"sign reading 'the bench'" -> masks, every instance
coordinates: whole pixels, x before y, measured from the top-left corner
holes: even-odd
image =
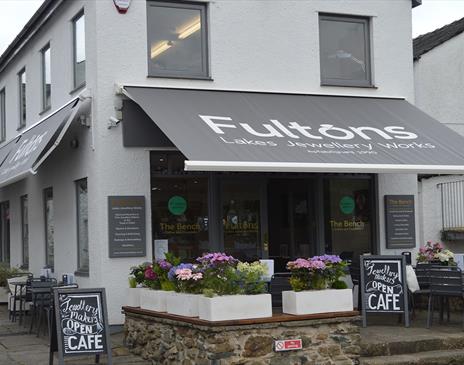
[[[104,289],[57,289],[55,292],[55,307],[58,348],[60,363],[62,363],[64,356],[73,355],[98,355],[104,353],[108,354],[108,363],[111,364],[111,345],[109,337],[109,333]]]
[[[406,277],[405,262],[404,256],[361,256],[361,291],[363,319],[363,324],[366,325],[366,312],[393,313],[404,313],[405,319],[405,325],[409,326]]]

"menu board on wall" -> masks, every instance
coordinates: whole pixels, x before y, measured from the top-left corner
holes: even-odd
[[[415,216],[414,195],[385,195],[385,208],[386,230],[386,236],[387,248],[412,248],[416,246],[415,237]]]
[[[109,257],[113,258],[118,257],[137,257],[146,255],[146,231],[145,208],[145,196],[108,196],[108,207],[109,247]]]
[[[52,342],[50,348],[51,360],[53,351],[58,350],[59,364],[64,364],[64,357],[76,355],[97,355],[97,361],[100,354],[106,353],[108,357],[108,364],[112,364],[111,351],[111,344],[108,323],[105,291],[103,288],[93,289],[63,289],[54,290],[55,326],[51,329],[57,333],[51,336],[56,341],[54,346]]]
[[[361,294],[362,304],[363,324],[365,327],[367,322],[366,313],[372,312],[381,313],[403,313],[405,317],[405,325],[409,327],[408,306],[408,300],[406,279],[405,260],[405,256],[361,256],[360,264],[361,274]]]

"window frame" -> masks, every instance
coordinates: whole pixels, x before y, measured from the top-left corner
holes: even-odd
[[[51,79],[51,49],[50,42],[49,42],[40,50],[41,58],[41,83],[42,101],[41,105],[42,109],[42,113],[50,109],[51,109],[51,84],[52,86]],[[49,102],[47,105],[46,92],[46,62],[45,55],[47,51],[50,52],[50,62],[49,66],[50,76],[50,93]]]
[[[89,276],[90,266],[90,256],[88,251],[88,259],[89,265],[86,269],[81,266],[81,259],[80,252],[81,244],[79,232],[80,230],[80,226],[79,221],[80,223],[79,214],[80,209],[79,200],[79,184],[85,181],[86,186],[87,190],[87,203],[88,201],[88,178],[86,177],[74,181],[75,185],[75,189],[76,205],[75,203],[76,211],[76,226],[77,258],[77,269],[75,273],[80,276]],[[89,248],[89,242],[88,231],[87,234],[87,248]],[[88,216],[88,204],[87,206],[87,218]]]
[[[21,130],[22,129],[26,126],[27,122],[27,80],[26,67],[24,67],[17,73],[18,82],[18,86],[19,108],[19,121],[18,125],[17,130]],[[22,100],[23,96],[22,85],[22,75],[26,76],[25,77],[24,103],[24,105],[23,106]],[[23,116],[24,114],[24,118],[23,120]]]
[[[146,0],[147,8],[147,77],[162,78],[198,79],[201,80],[211,80],[210,70],[209,49],[209,19],[208,17],[209,11],[207,2],[186,2],[178,0],[170,2],[165,0]],[[202,64],[203,72],[200,74],[193,74],[189,72],[170,70],[152,72],[150,66],[150,57],[151,49],[148,36],[148,32],[150,20],[149,15],[149,7],[167,7],[181,9],[194,9],[200,11],[201,29],[201,39],[202,47],[201,51],[202,55]]]
[[[321,86],[333,86],[356,87],[375,87],[373,83],[372,51],[371,42],[372,35],[371,32],[371,17],[367,16],[361,16],[338,14],[319,13],[318,21],[319,27],[319,52],[320,74],[320,80]],[[366,70],[367,80],[346,80],[330,78],[326,78],[323,76],[322,63],[322,51],[321,53],[322,45],[321,20],[325,21],[340,22],[359,23],[364,25],[364,45],[366,57]]]
[[[0,143],[5,142],[6,138],[6,89],[4,86],[0,91]]]
[[[53,187],[48,187],[44,189],[43,190],[43,199],[44,219],[45,233],[44,231],[45,237],[45,262],[46,266],[51,268],[52,272],[54,272],[55,267],[54,263],[55,263],[54,257],[55,259],[55,251],[54,249],[53,256],[53,265],[50,265],[49,259],[48,234],[48,228],[47,201],[47,192],[51,191],[51,198],[53,206],[54,208],[54,202]],[[53,213],[53,227],[55,226],[54,215]],[[53,245],[54,243],[54,234],[53,236]]]
[[[71,19],[72,27],[72,54],[73,84],[73,91],[80,89],[86,85],[86,78],[84,73],[84,81],[77,85],[76,75],[77,75],[77,49],[76,34],[77,36],[76,27],[76,22],[84,16],[84,51],[85,49],[86,42],[85,36],[86,32],[85,31],[85,13],[83,8]],[[85,68],[86,66],[87,56],[85,53]]]
[[[20,196],[20,202],[21,224],[21,243],[22,261],[22,265],[21,267],[26,269],[29,268],[29,211],[29,201],[28,194],[24,194]],[[25,224],[27,220],[27,259],[26,261],[25,236],[26,238],[25,231]],[[24,204],[25,200],[27,203],[27,214],[25,214]],[[26,220],[24,219],[26,216]]]

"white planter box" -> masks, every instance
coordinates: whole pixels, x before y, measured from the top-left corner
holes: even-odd
[[[179,293],[173,292],[167,292],[169,293],[166,298],[166,307],[168,313],[178,315],[190,317],[199,317],[199,303],[198,305],[200,295],[194,294]]]
[[[258,295],[235,295],[219,296],[211,298],[203,296],[199,297],[199,317],[204,320],[213,321],[233,320],[272,317],[272,303],[270,294],[260,294]]]
[[[140,307],[140,301],[141,291],[145,289],[143,288],[128,288],[127,291],[127,300],[126,304],[127,306],[136,307]]]
[[[155,290],[144,288],[142,288],[140,292],[140,308],[160,312],[166,312],[166,298],[169,292],[164,291],[160,290]]]
[[[338,312],[353,311],[353,298],[351,289],[327,289],[323,290],[314,290],[297,292],[293,291],[282,291],[283,309],[283,313],[297,315]]]

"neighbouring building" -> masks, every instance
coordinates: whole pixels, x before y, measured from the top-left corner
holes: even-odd
[[[415,38],[413,42],[414,62],[415,105],[459,134],[464,135],[464,105],[462,101],[464,97],[464,18],[433,31]],[[421,175],[420,180],[420,199],[422,203],[421,230],[421,241],[433,240],[437,241],[441,240],[456,253],[464,253],[464,175]]]
[[[397,254],[418,249],[420,235],[418,174],[454,173],[464,171],[463,139],[413,106],[414,90],[410,10],[421,2],[406,0],[352,1],[176,1],[134,0],[126,10],[118,7],[119,1],[47,0],[0,58],[0,116],[3,143],[0,147],[0,208],[1,260],[39,274],[47,264],[59,279],[63,273],[74,273],[81,287],[106,287],[111,324],[122,323],[129,268],[167,250],[189,260],[207,250],[221,250],[243,259],[274,258],[276,271],[284,270],[287,260],[331,251],[355,259],[360,253]]]

